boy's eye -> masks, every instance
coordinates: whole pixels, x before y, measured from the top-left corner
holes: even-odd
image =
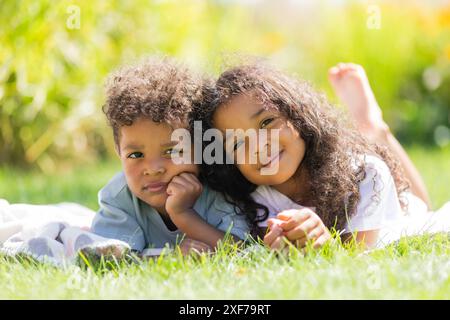
[[[129,158],[134,159],[141,158],[143,157],[143,153],[141,152],[134,152],[130,154],[126,157]]]
[[[261,128],[263,128],[270,124],[274,119],[275,118],[270,118],[263,120],[261,123]]]
[[[166,155],[179,154],[183,154],[183,149],[177,149],[171,148],[164,151],[165,156]]]

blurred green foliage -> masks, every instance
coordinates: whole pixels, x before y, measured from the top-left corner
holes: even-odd
[[[222,68],[222,54],[232,52],[269,57],[276,65],[309,80],[332,96],[327,80],[327,69],[340,61],[351,61],[364,65],[387,120],[403,142],[445,145],[450,142],[450,4],[440,1],[419,2],[409,1],[363,3],[351,1],[235,1],[227,0],[205,1],[197,0],[175,1],[166,0],[142,1],[0,1],[0,163],[28,166],[35,165],[47,173],[66,161],[85,163],[109,157],[114,151],[112,136],[101,110],[104,98],[103,85],[107,74],[122,64],[131,62],[145,55],[160,53],[179,57],[203,70],[217,74]]]

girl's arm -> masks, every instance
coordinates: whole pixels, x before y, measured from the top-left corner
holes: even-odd
[[[307,241],[312,240],[315,248],[321,247],[324,243],[332,238],[328,230],[323,224],[321,220],[315,213],[308,209],[294,210],[285,210],[278,215],[276,219],[269,219],[270,231],[264,236],[264,242],[273,249],[281,249],[283,242],[283,237],[285,237],[293,243],[303,247]],[[372,230],[356,232],[355,241],[367,248],[371,248],[375,246],[378,238],[379,230]],[[347,233],[342,235],[343,242],[347,242],[354,238],[352,233]]]
[[[264,239],[264,238],[269,231],[269,228],[267,227],[258,227],[257,232],[257,234],[258,238],[263,239]]]

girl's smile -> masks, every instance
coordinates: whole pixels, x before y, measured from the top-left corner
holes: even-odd
[[[261,166],[260,170],[263,168],[272,168],[275,166],[279,165],[280,160],[281,162],[282,155],[284,151],[285,150],[281,150],[275,154],[277,155],[272,156],[274,157],[269,157],[268,161],[263,165]]]

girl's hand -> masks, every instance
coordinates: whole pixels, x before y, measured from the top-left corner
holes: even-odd
[[[199,254],[203,252],[211,252],[213,251],[212,247],[203,242],[188,238],[186,238],[179,244],[181,252],[184,256],[191,254]]]
[[[181,173],[180,175],[173,177],[167,188],[167,192],[168,196],[165,207],[169,215],[175,215],[180,214],[189,210],[193,207],[196,201],[201,194],[203,189],[202,185],[195,175],[191,173]]]
[[[284,221],[274,218],[272,218],[268,220],[268,226],[269,230],[266,235],[265,235],[263,240],[266,245],[272,249],[277,250],[279,250],[285,247],[285,238],[283,235],[283,230],[280,226],[280,224]]]
[[[309,240],[313,240],[313,248],[318,248],[324,245],[327,241],[331,239],[331,235],[329,231],[323,223],[319,216],[315,212],[308,208],[304,208],[300,209],[295,209],[283,211],[277,215],[277,219],[283,221],[277,225],[283,230],[283,235],[288,239],[299,247],[304,247]]]

